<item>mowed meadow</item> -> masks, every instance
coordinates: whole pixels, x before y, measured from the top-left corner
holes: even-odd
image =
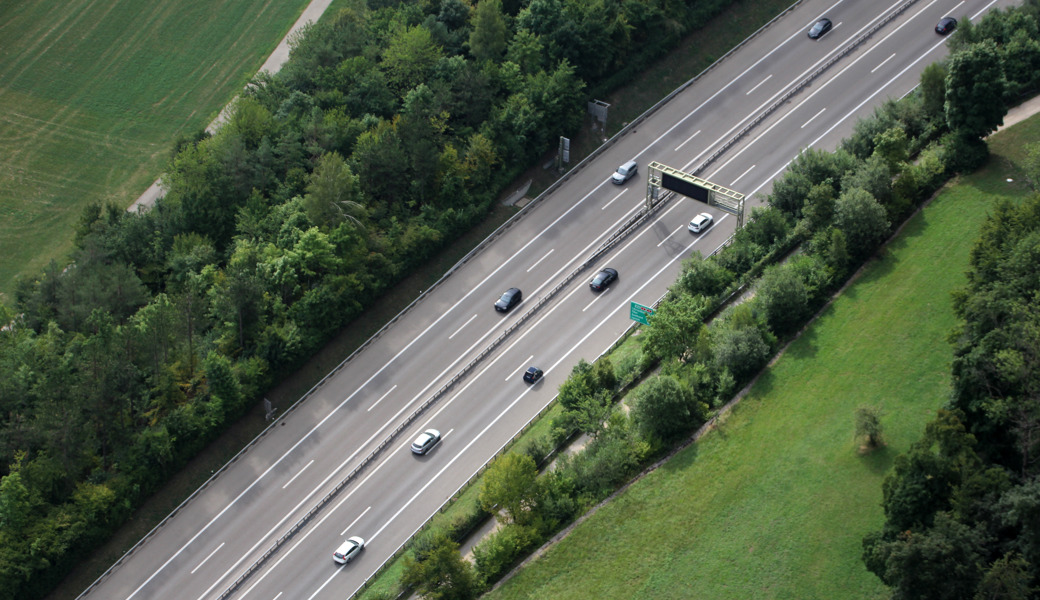
[[[205,128],[254,75],[306,6],[308,0],[176,0],[164,2],[125,0],[35,0],[31,2],[0,2],[0,173],[0,300],[11,306],[16,276],[33,276],[53,259],[61,260],[71,248],[72,228],[85,206],[97,200],[128,206],[163,172],[175,138]]]

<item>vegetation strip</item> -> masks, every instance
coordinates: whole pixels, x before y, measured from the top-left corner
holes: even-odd
[[[999,61],[1018,61],[1018,53],[996,54],[993,42],[970,38],[955,49],[948,63],[927,67],[919,94],[885,104],[872,119],[860,122],[838,152],[805,151],[775,186],[767,209],[761,210],[714,261],[689,262],[642,338],[646,357],[662,360],[662,373],[636,390],[630,417],[610,409],[609,398],[617,382],[610,361],[578,366],[561,388],[558,401],[565,408],[562,423],[576,423],[593,438],[587,447],[572,458],[563,457],[560,468],[538,477],[529,458],[507,455],[489,469],[480,493],[484,510],[499,508],[504,527],[474,548],[476,569],[458,558],[454,539],[444,534],[419,541],[413,558],[406,560],[402,581],[422,594],[448,592],[466,597],[493,583],[529,549],[634,474],[633,469],[705,420],[706,411],[758,371],[775,349],[778,341],[794,334],[857,265],[871,257],[894,223],[899,223],[952,172],[979,167],[989,153],[982,138],[997,127],[1005,110],[1000,101],[1005,85],[1034,90],[1039,82],[1034,74],[1005,81],[994,76]],[[756,260],[790,244],[801,239],[803,253],[784,265],[766,266],[753,300],[725,311],[709,328],[697,326],[735,279],[760,267]],[[864,432],[868,449],[880,442],[878,410],[870,407],[857,409],[857,430]],[[883,555],[866,563],[872,569],[891,564],[891,553],[910,552],[888,538],[868,539]],[[987,34],[999,37],[1001,13],[987,15]],[[1026,563],[1001,563],[992,569],[1016,569],[1016,578],[1030,572]],[[595,582],[616,594],[621,588],[602,577]],[[925,458],[936,439],[932,433],[921,443]],[[588,580],[582,580],[581,595],[609,593],[593,591]],[[1032,6],[1012,18],[1037,19]],[[897,385],[919,389],[922,381],[902,382]],[[631,560],[630,554],[610,553],[614,559]],[[986,85],[971,87],[966,82],[986,79]],[[885,576],[899,582],[905,570]],[[981,567],[962,581],[980,577]],[[888,380],[875,382],[877,387],[894,385]],[[893,361],[875,351],[875,359]],[[897,523],[886,536],[902,530]],[[911,478],[908,490],[920,485]],[[893,368],[906,370],[905,360]]]

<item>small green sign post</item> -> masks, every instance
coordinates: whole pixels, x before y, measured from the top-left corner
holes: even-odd
[[[651,307],[639,304],[635,302],[631,302],[630,309],[630,319],[645,325],[649,325],[649,317],[654,314],[654,311]]]

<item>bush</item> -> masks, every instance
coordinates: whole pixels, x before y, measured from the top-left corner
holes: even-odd
[[[710,298],[721,294],[735,279],[734,274],[723,267],[718,261],[710,259],[703,260],[698,251],[691,258],[683,261],[682,270],[673,287],[685,292],[691,296],[702,295]]]
[[[692,393],[673,377],[665,375],[659,375],[643,383],[636,391],[636,398],[631,407],[631,419],[645,439],[659,442],[668,445],[683,437],[704,422],[706,407],[697,402]]]
[[[742,382],[765,366],[772,353],[772,347],[776,339],[758,320],[748,304],[741,304],[728,311],[721,320],[717,320],[711,329],[711,335],[715,370],[730,372],[737,382]]]
[[[490,584],[495,582],[508,572],[519,560],[524,555],[541,541],[541,537],[535,528],[513,524],[507,524],[498,531],[476,545],[473,549],[473,554],[477,572],[485,583]]]
[[[989,149],[985,141],[977,136],[961,133],[952,133],[944,138],[943,144],[943,162],[947,172],[968,172],[976,169],[983,165],[989,156]]]
[[[855,260],[862,260],[869,256],[885,238],[889,231],[890,223],[887,218],[885,209],[866,190],[854,189],[840,195],[835,207],[835,226],[844,233],[848,252]]]
[[[775,266],[766,270],[756,289],[755,302],[764,310],[766,321],[772,331],[781,336],[794,332],[803,324],[808,314],[809,295],[806,286],[798,272],[786,264]]]
[[[610,423],[602,435],[592,440],[582,451],[575,454],[562,456],[558,468],[563,471],[564,475],[573,480],[578,498],[591,503],[603,498],[632,476],[647,453],[649,447],[629,431],[628,420],[623,414],[615,412],[611,417]]]

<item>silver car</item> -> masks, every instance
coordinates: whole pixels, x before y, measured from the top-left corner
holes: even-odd
[[[420,455],[424,455],[436,445],[441,440],[441,435],[439,431],[435,429],[428,429],[417,437],[411,446],[411,451],[415,454]]]
[[[334,562],[341,564],[346,564],[356,557],[364,548],[365,540],[360,537],[354,536],[349,538],[334,552],[333,557]]]
[[[622,164],[612,176],[612,182],[619,185],[624,183],[636,174],[638,169],[637,162],[633,160]]]

